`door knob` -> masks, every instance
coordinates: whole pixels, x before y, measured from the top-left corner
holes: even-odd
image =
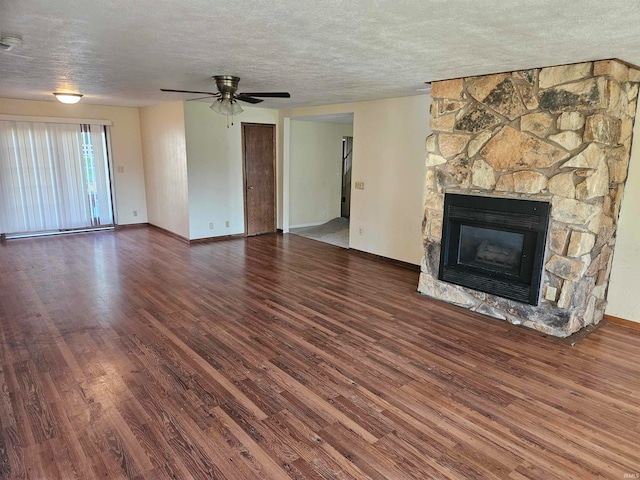
[[[250,190],[254,188],[253,186],[248,186],[247,189]]]

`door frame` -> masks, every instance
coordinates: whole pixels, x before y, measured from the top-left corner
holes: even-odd
[[[245,127],[246,126],[272,126],[273,144],[273,152],[272,156],[273,160],[272,164],[273,176],[273,209],[274,213],[273,222],[273,232],[277,232],[277,190],[276,185],[277,181],[276,160],[276,153],[277,125],[272,123],[250,122],[241,122],[242,161],[243,193],[244,221],[244,235],[245,237],[249,236],[248,231],[247,188],[246,161]]]
[[[351,181],[345,184],[345,165],[347,158],[351,157],[351,171],[350,175],[353,179],[353,134],[350,136],[343,136],[342,145],[342,160],[341,165],[342,169],[341,174],[341,197],[340,212],[342,217],[345,218],[350,218],[351,206]],[[344,212],[344,205],[346,196],[344,194],[345,189],[348,184],[349,190],[348,215],[345,217]],[[345,156],[345,153],[348,147],[347,145],[348,141],[347,139],[351,139],[351,149]]]

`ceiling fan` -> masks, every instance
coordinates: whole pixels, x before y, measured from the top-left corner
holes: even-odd
[[[212,97],[216,98],[210,108],[218,113],[229,116],[237,115],[243,111],[237,100],[253,104],[261,103],[263,99],[254,97],[273,98],[290,98],[289,92],[264,92],[236,93],[240,79],[239,77],[224,75],[213,76],[217,86],[218,92],[210,92],[168,89],[160,89],[164,92],[169,92],[186,93],[204,95],[204,97],[195,98],[190,100],[199,100],[205,98]]]

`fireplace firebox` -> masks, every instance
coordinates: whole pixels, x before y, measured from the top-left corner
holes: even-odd
[[[538,305],[539,295],[550,210],[550,203],[541,201],[488,197],[446,193],[445,198],[439,276],[440,280],[533,305]]]

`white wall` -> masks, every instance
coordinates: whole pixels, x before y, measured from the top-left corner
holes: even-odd
[[[618,225],[617,237],[608,292],[606,314],[632,321],[640,322],[640,195],[640,122],[638,118],[639,110],[636,116],[628,177],[624,193]]]
[[[212,111],[209,103],[197,102],[184,102],[184,117],[185,121],[188,182],[189,219],[190,227],[189,238],[194,239],[236,234],[244,232],[244,210],[241,123],[255,123],[278,124],[278,112],[274,110],[243,106],[244,112],[234,119],[234,125],[227,126],[227,118]],[[214,229],[208,228],[212,222]],[[225,227],[228,220],[230,227]]]
[[[114,166],[114,175],[113,182],[115,202],[114,207],[118,224],[147,223],[147,213],[140,128],[139,108],[100,106],[80,103],[75,105],[66,105],[56,101],[31,101],[0,98],[0,114],[88,119],[111,120],[112,124],[110,131],[112,152],[112,162]],[[125,168],[123,173],[117,173],[117,166]],[[137,211],[138,215],[134,217],[133,211]]]
[[[430,134],[429,125],[430,96],[426,95],[347,104],[286,110],[282,112],[284,126],[285,144],[291,141],[287,136],[287,117],[295,121],[294,117],[354,112],[353,136],[353,177],[352,181],[350,247],[356,249],[414,264],[420,264],[423,253],[421,228],[424,212],[425,138]],[[282,186],[278,193],[283,202],[285,211],[291,182],[285,182],[291,161],[288,154],[283,154],[278,179]],[[282,222],[282,229],[288,230],[287,212],[283,211],[279,218]],[[364,181],[365,190],[355,190],[352,185],[356,181]]]
[[[290,124],[290,142],[289,146],[290,162],[290,207],[289,216],[290,228],[321,224],[341,215],[342,159],[342,139],[346,136],[353,136],[353,125],[347,124],[292,120]]]
[[[140,121],[144,163],[144,174],[147,197],[148,222],[188,239],[189,237],[189,216],[185,124],[183,102],[172,102],[155,106],[140,108]]]

